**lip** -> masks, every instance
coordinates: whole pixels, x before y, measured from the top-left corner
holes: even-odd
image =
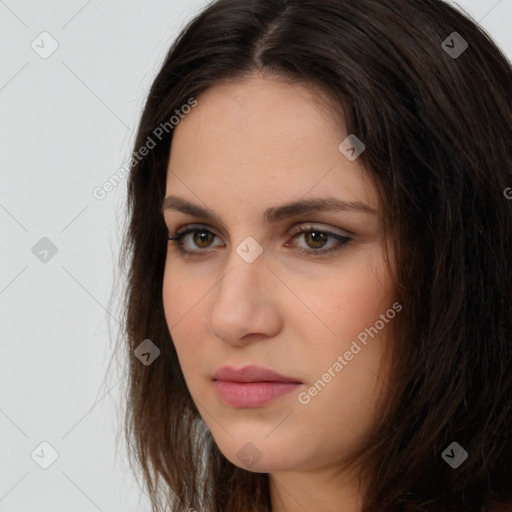
[[[213,376],[213,380],[230,381],[242,383],[259,382],[274,382],[297,383],[303,383],[298,379],[291,377],[284,376],[272,370],[262,367],[254,365],[248,365],[238,369],[231,366],[224,366],[218,369]]]
[[[269,369],[253,365],[249,365],[238,369],[226,365],[215,372],[213,380],[218,396],[225,404],[235,408],[251,408],[260,407],[273,401],[280,397],[285,395],[300,387],[303,383],[296,378],[288,377],[282,375]]]

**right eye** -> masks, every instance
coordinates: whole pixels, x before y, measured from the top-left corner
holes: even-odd
[[[176,243],[179,250],[183,255],[192,256],[199,256],[203,253],[207,253],[212,252],[204,250],[214,246],[210,245],[217,235],[204,227],[200,226],[196,228],[193,228],[187,225],[176,233],[175,235],[169,235],[168,240]],[[189,239],[196,249],[186,244],[187,238],[189,235],[193,235]]]

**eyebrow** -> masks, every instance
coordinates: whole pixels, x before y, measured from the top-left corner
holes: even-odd
[[[266,223],[271,224],[276,223],[287,218],[318,212],[337,211],[346,211],[357,212],[372,215],[376,215],[377,211],[365,204],[357,201],[353,202],[348,202],[336,198],[329,197],[321,198],[303,199],[287,203],[279,206],[271,207],[264,211],[263,218]],[[164,199],[161,208],[162,212],[169,210],[176,210],[189,215],[215,220],[223,224],[222,219],[213,211],[208,208],[192,203],[187,200],[176,196],[170,195]]]

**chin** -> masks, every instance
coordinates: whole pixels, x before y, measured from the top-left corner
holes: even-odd
[[[230,438],[227,444],[218,444],[219,448],[225,457],[233,464],[245,470],[260,473],[269,473],[295,470],[302,466],[305,462],[303,453],[299,453],[295,447],[291,445],[289,439],[288,441],[276,439],[271,442],[263,436],[257,436],[262,441],[256,440],[249,440],[250,436],[244,436],[243,440],[237,442],[236,438]],[[301,447],[302,443],[298,443],[297,447]]]

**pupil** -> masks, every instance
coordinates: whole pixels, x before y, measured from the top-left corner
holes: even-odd
[[[199,231],[194,234],[195,242],[197,245],[202,246],[207,246],[208,238],[211,234],[205,231]]]
[[[323,246],[325,242],[326,234],[313,231],[306,234],[306,236],[313,238],[313,246],[314,248],[318,248]]]

